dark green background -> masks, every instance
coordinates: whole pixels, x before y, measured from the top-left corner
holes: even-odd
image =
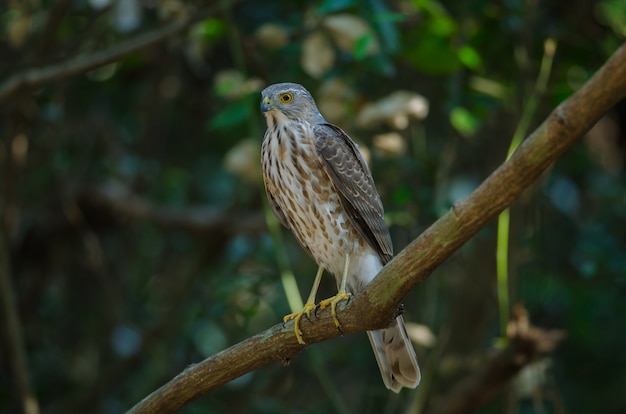
[[[0,172],[3,230],[32,385],[43,413],[122,413],[189,365],[277,323],[289,311],[276,256],[286,252],[303,297],[308,293],[316,267],[286,231],[281,245],[266,230],[262,183],[227,169],[226,154],[244,156],[244,165],[259,169],[259,150],[265,125],[258,108],[261,88],[273,82],[301,82],[318,98],[329,80],[341,80],[349,92],[337,99],[346,114],[337,122],[371,153],[370,165],[384,202],[397,252],[502,163],[538,76],[545,40],[552,37],[558,45],[550,77],[530,126],[535,126],[560,102],[582,85],[625,39],[626,5],[621,1],[442,1],[244,1],[220,2],[213,16],[165,42],[122,58],[113,65],[16,93],[0,104]],[[568,332],[558,351],[528,373],[530,394],[516,381],[480,413],[626,413],[626,191],[624,163],[626,105],[622,103],[594,131],[576,144],[512,206],[509,278],[511,302],[526,305],[534,325]],[[419,390],[390,394],[384,387],[364,333],[309,347],[287,367],[275,363],[244,376],[183,408],[183,413],[303,413],[336,412],[383,413],[428,412],[448,394],[457,381],[480,366],[500,336],[495,266],[496,228],[495,220],[405,298],[406,321],[428,326],[438,341],[431,347],[415,344],[424,377]],[[33,0],[0,5],[0,78],[99,51],[203,10],[203,2],[172,0],[160,3],[126,1],[97,10],[90,2]],[[375,135],[395,130],[385,123],[361,129],[354,121],[363,107],[401,89],[420,94],[429,102],[429,115],[400,131],[406,150],[387,154],[373,144]],[[313,33],[324,35],[336,56],[317,79],[302,69],[303,42]],[[347,50],[323,23],[337,13],[360,19],[367,29]],[[16,412],[17,406],[4,334],[0,348],[0,412]],[[258,34],[268,22],[280,29],[275,48]],[[135,4],[138,19],[125,28],[119,25],[132,14],[121,6]],[[216,221],[210,226],[192,222],[192,211]],[[335,292],[330,276],[322,283],[322,297]],[[248,154],[239,145],[249,139]]]

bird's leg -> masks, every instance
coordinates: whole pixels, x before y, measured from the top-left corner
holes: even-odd
[[[300,322],[303,316],[306,316],[310,321],[310,313],[316,308],[315,301],[316,294],[323,274],[324,268],[321,266],[319,266],[314,282],[314,283],[308,298],[302,310],[298,312],[296,312],[286,315],[283,319],[283,324],[290,320],[294,318],[294,332],[299,343],[303,345],[306,344],[302,337],[302,332],[299,327]]]
[[[346,292],[346,286],[347,280],[350,261],[350,254],[346,253],[344,264],[343,272],[338,293],[334,296],[324,300],[322,300],[318,306],[321,310],[329,305],[331,306],[331,313],[335,324],[338,330],[341,331],[341,325],[338,319],[336,310],[336,306],[338,302],[349,299],[351,295],[350,293]]]

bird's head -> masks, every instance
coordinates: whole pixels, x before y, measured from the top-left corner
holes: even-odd
[[[276,120],[283,117],[291,121],[307,121],[313,124],[325,123],[326,122],[320,113],[311,94],[301,85],[294,83],[282,83],[270,85],[262,91],[262,98],[260,108],[268,120],[272,119]]]

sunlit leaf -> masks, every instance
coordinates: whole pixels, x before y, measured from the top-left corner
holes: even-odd
[[[217,95],[222,96],[228,96],[241,87],[245,80],[244,76],[239,71],[232,69],[220,71],[216,74],[214,79],[215,91]]]
[[[406,153],[407,145],[404,137],[396,132],[388,132],[390,133],[379,134],[374,136],[373,141],[373,147],[385,155],[398,157]]]
[[[224,158],[224,166],[226,170],[252,183],[257,183],[261,177],[261,168],[259,154],[259,146],[256,139],[247,139],[240,142],[227,153]]]
[[[318,90],[316,101],[320,111],[328,121],[339,125],[343,124],[349,111],[351,104],[356,96],[356,94],[352,87],[342,78],[335,77],[324,80]]]
[[[303,42],[300,62],[304,71],[314,78],[319,78],[329,70],[332,68],[335,58],[335,52],[325,34],[319,31],[316,31],[307,37]]]
[[[26,41],[30,30],[31,22],[31,16],[25,13],[21,13],[17,12],[13,13],[9,12],[8,15],[10,19],[7,24],[6,31],[7,40],[13,48],[20,48]]]
[[[430,20],[428,24],[428,28],[429,32],[433,35],[445,37],[449,36],[456,32],[457,28],[456,22],[451,18],[447,16],[443,15],[437,17]]]
[[[478,69],[482,65],[482,61],[477,51],[473,48],[469,46],[465,46],[459,49],[458,54],[460,61],[467,67],[471,69]]]
[[[214,40],[218,38],[224,34],[226,30],[226,26],[224,22],[216,18],[209,18],[197,24],[194,28],[195,33],[196,33],[208,40]]]
[[[477,130],[481,122],[470,112],[466,109],[461,107],[455,107],[451,112],[450,117],[450,121],[454,128],[462,134],[465,135],[473,135]]]
[[[324,18],[322,22],[323,27],[328,31],[339,48],[343,51],[353,53],[357,42],[365,36],[369,35],[373,39],[367,45],[366,54],[369,55],[378,51],[379,46],[374,33],[368,22],[357,16],[349,14],[338,14],[330,16]]]
[[[277,49],[282,47],[286,45],[289,41],[289,35],[287,31],[281,26],[276,24],[270,23],[265,23],[256,31],[255,35],[256,37],[262,45],[270,49]]]
[[[435,335],[432,331],[429,326],[412,322],[408,322],[410,323],[406,323],[406,327],[407,333],[409,337],[413,342],[421,345],[422,346],[432,348],[436,343],[437,339]]]
[[[355,121],[357,125],[364,128],[374,126],[379,124],[385,122],[397,129],[403,129],[408,126],[409,118],[423,119],[427,116],[429,107],[428,102],[424,97],[414,92],[399,90],[373,103],[369,103],[362,108]]]
[[[478,76],[472,76],[469,80],[469,86],[474,90],[486,95],[488,95],[498,99],[507,99],[508,95],[506,87],[502,83],[495,80],[482,77]]]
[[[596,6],[597,10],[596,14],[600,20],[604,21],[608,25],[615,31],[615,33],[623,37],[626,36],[626,3],[622,0],[603,0],[605,1],[598,2]]]

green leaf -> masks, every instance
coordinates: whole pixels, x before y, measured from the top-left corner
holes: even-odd
[[[412,194],[411,189],[407,186],[401,186],[403,187],[399,187],[394,191],[393,195],[393,199],[394,203],[402,205],[406,204],[410,202],[412,198]]]
[[[373,33],[368,33],[358,38],[354,45],[353,50],[353,54],[356,60],[361,60],[365,58],[368,54],[368,50],[374,40]]]
[[[375,21],[380,22],[403,22],[407,19],[405,15],[401,13],[389,12],[383,12],[381,13],[377,13],[375,17]]]
[[[457,52],[453,50],[448,40],[435,37],[426,38],[412,49],[407,48],[406,58],[418,69],[426,73],[433,74],[441,74],[450,73],[458,70],[461,65]]]
[[[222,36],[226,31],[226,27],[225,23],[218,19],[214,18],[209,18],[193,26],[191,33],[192,37],[197,38],[201,38],[207,40],[215,40]]]
[[[336,12],[350,7],[356,4],[356,0],[324,0],[318,9],[318,14],[324,15]]]
[[[467,136],[472,135],[475,133],[480,125],[480,121],[469,111],[462,107],[455,107],[451,112],[450,117],[450,121],[453,127],[462,134]]]
[[[225,107],[225,108],[209,121],[209,128],[217,130],[223,129],[227,129],[235,125],[245,122],[248,116],[249,110],[248,106],[245,101],[237,101]]]
[[[427,25],[427,30],[431,35],[435,35],[441,37],[448,37],[452,35],[457,31],[458,27],[456,23],[453,19],[446,15],[439,15],[439,16],[432,18]]]
[[[415,28],[411,33],[404,37],[412,39],[414,46],[405,48],[406,56],[409,61],[413,63],[415,67],[424,72],[431,74],[444,74],[456,71],[462,67],[458,51],[453,46],[453,37],[457,31],[458,27],[454,20],[445,14],[440,14],[430,17],[428,21],[424,24]]]
[[[604,22],[612,28],[615,32],[617,34],[621,36],[626,36],[626,3],[622,0],[606,0],[599,3],[597,7],[597,14],[600,20]]]
[[[479,69],[482,65],[482,61],[480,56],[477,51],[473,48],[469,46],[464,46],[458,50],[458,54],[459,60],[467,67],[471,69]]]
[[[406,20],[406,17],[401,13],[391,12],[385,2],[381,0],[374,0],[371,4],[373,15],[371,20],[377,31],[385,51],[393,53],[398,51],[400,47],[400,35],[397,28],[396,23]]]

